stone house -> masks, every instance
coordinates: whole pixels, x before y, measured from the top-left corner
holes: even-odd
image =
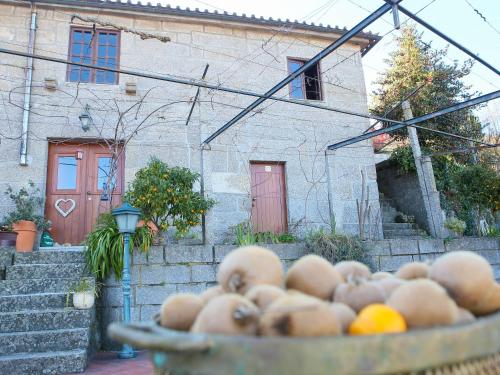
[[[230,228],[250,219],[256,231],[292,232],[300,236],[311,228],[328,225],[333,216],[338,230],[350,233],[358,232],[356,200],[361,198],[361,172],[365,173],[371,208],[371,231],[373,238],[382,236],[373,149],[370,140],[325,156],[326,145],[361,133],[369,126],[368,119],[288,103],[268,101],[202,149],[199,144],[255,98],[202,87],[188,124],[187,119],[197,88],[161,80],[102,71],[37,59],[30,60],[25,57],[0,53],[0,187],[3,192],[8,184],[16,188],[32,180],[46,195],[45,213],[53,222],[57,242],[77,244],[84,239],[99,213],[109,209],[109,199],[102,192],[110,168],[113,142],[120,142],[114,193],[121,195],[138,170],[154,155],[174,166],[184,166],[200,173],[204,193],[218,202],[205,219],[204,230],[208,244],[227,241]],[[207,64],[206,82],[237,89],[263,93],[342,34],[345,30],[334,27],[232,14],[174,8],[158,5],[93,0],[85,1],[66,0],[14,1],[0,1],[0,48],[132,71],[184,79],[200,79]],[[278,96],[367,113],[367,99],[361,58],[380,38],[370,33],[362,33],[291,83]],[[8,212],[11,203],[1,194],[0,212]]]

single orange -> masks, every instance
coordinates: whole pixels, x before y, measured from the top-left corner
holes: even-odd
[[[349,328],[349,334],[354,335],[367,335],[389,333],[397,333],[404,332],[408,329],[406,323],[402,315],[394,309],[384,304],[371,304],[362,309],[355,320],[351,324]]]

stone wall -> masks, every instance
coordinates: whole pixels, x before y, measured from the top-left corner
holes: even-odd
[[[235,245],[213,246],[179,246],[152,247],[147,257],[141,254],[134,253],[131,276],[132,320],[137,321],[146,321],[151,319],[159,310],[161,304],[168,295],[181,292],[199,293],[216,283],[216,271],[221,259],[230,251],[234,249]],[[431,260],[446,252],[461,250],[469,250],[477,252],[486,258],[493,267],[496,279],[500,281],[500,239],[462,238],[448,241],[429,239],[412,240],[400,239],[366,241],[366,247],[370,254],[373,271],[395,271],[406,262]],[[106,336],[105,329],[110,322],[120,320],[122,315],[122,293],[121,284],[112,277],[106,281],[99,301],[98,310],[101,328],[102,345],[106,349],[117,348]],[[307,253],[303,243],[290,244],[268,245],[282,259],[286,268],[295,260]]]
[[[376,169],[378,186],[380,192],[394,204],[394,208],[406,214],[414,216],[417,224],[422,228],[428,230],[427,219],[423,198],[419,186],[418,178],[416,174],[401,174],[395,166],[391,165],[387,160],[377,165]]]

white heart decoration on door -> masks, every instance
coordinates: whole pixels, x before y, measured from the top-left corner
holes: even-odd
[[[66,217],[75,209],[76,205],[76,204],[75,200],[71,199],[58,199],[57,201],[56,199],[55,206],[56,210],[64,217]],[[69,203],[67,202],[71,202],[71,206],[66,210],[65,210],[58,205],[61,203]]]

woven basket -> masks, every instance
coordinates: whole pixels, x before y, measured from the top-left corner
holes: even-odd
[[[312,338],[258,337],[194,334],[161,328],[155,323],[147,323],[128,325],[113,323],[108,327],[109,336],[118,342],[130,344],[139,349],[151,350],[156,375],[360,375],[365,374],[376,375],[500,375],[500,313],[464,325],[411,331],[403,334],[364,336],[322,337]]]

